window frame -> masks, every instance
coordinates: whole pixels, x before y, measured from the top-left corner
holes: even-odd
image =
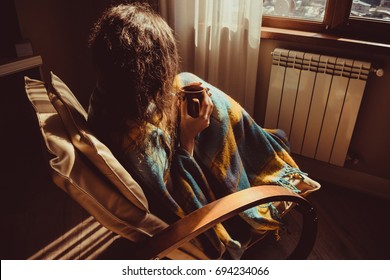
[[[319,22],[300,19],[275,17],[266,15],[263,16],[263,26],[271,27],[321,33],[368,41],[381,43],[390,44],[390,36],[384,36],[384,34],[390,34],[390,22],[383,22],[369,19],[353,18],[349,18],[353,0],[346,1],[328,0],[323,21]]]

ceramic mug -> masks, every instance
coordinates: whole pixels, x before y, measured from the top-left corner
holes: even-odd
[[[181,95],[187,100],[187,105],[188,103],[187,110],[189,115],[194,118],[198,117],[199,115],[200,108],[203,100],[203,92],[208,90],[209,89],[203,87],[200,85],[195,84],[191,85],[191,84],[181,88],[180,91]]]

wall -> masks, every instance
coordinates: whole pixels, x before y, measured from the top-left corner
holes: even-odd
[[[110,1],[96,1],[90,0],[78,1],[40,0],[36,1],[20,0],[15,0],[15,4],[18,16],[21,32],[24,39],[29,39],[32,44],[34,53],[43,57],[43,68],[46,82],[48,79],[50,71],[52,71],[64,80],[79,98],[82,104],[86,105],[88,101],[88,97],[94,85],[94,77],[87,46],[88,35],[93,23],[103,8]]]
[[[260,52],[256,102],[255,107],[255,118],[261,125],[264,122],[265,110],[270,72],[270,67],[272,59],[271,52],[276,48],[282,48],[324,54],[368,61],[372,62],[374,66],[383,68],[386,74],[381,78],[372,73],[369,78],[363,98],[354,132],[351,142],[349,152],[359,160],[356,164],[349,161],[346,162],[345,168],[336,168],[327,164],[322,164],[310,161],[309,168],[316,174],[323,173],[323,179],[334,180],[336,184],[339,176],[344,177],[349,176],[360,175],[370,178],[378,179],[381,183],[381,187],[390,195],[390,165],[389,161],[390,153],[390,132],[389,128],[390,112],[388,108],[390,101],[390,55],[367,51],[361,51],[359,47],[342,48],[338,47],[324,46],[321,44],[299,43],[300,40],[293,41],[294,39],[288,41],[272,39],[262,39]],[[349,185],[359,184],[358,178],[350,179]],[[325,173],[335,171],[333,178]],[[376,187],[370,184],[366,186],[367,189]],[[361,185],[361,190],[365,187]]]
[[[2,0],[2,5],[0,11],[0,39],[1,37],[0,46],[0,60],[8,58],[16,55],[14,44],[21,40],[21,36],[15,8],[14,1],[12,0]]]
[[[20,28],[23,39],[29,39],[32,43],[34,54],[43,56],[43,68],[46,81],[48,81],[50,71],[52,71],[60,77],[70,88],[79,99],[82,105],[87,106],[90,93],[93,90],[95,78],[87,45],[88,37],[91,27],[100,15],[102,11],[113,3],[124,1],[102,0],[85,0],[81,1],[73,0],[14,0],[16,9],[18,16]],[[156,2],[150,0],[147,2]]]

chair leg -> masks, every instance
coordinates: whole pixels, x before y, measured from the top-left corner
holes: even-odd
[[[297,245],[293,251],[287,259],[300,260],[307,259],[312,250],[313,249],[317,234],[318,220],[317,215],[313,207],[309,203],[301,202],[296,205],[294,209],[301,213],[303,219],[301,236]]]

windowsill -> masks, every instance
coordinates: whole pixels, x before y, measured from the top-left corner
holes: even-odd
[[[286,29],[268,27],[262,26],[261,37],[263,39],[279,40],[295,42],[308,43],[319,44],[323,46],[338,47],[359,48],[359,50],[368,51],[374,51],[378,53],[388,55],[390,51],[390,44],[379,43],[361,40],[351,39],[328,34],[319,33]]]

